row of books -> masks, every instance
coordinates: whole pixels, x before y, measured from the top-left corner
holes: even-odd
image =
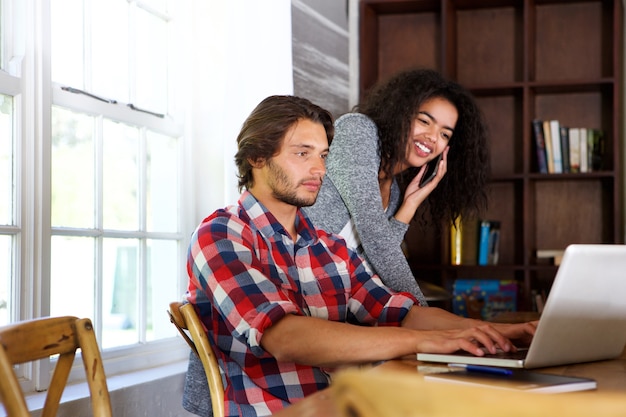
[[[569,127],[561,125],[558,120],[542,120],[536,119],[532,121],[539,173],[583,173],[601,170],[604,151],[604,133],[598,129],[582,127]]]
[[[480,220],[464,221],[459,217],[450,228],[451,232],[451,264],[456,265],[494,265],[498,264],[500,239],[500,222],[495,220]]]

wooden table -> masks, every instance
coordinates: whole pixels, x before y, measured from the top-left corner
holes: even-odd
[[[626,393],[626,348],[620,357],[612,360],[537,369],[533,371],[573,376],[594,378],[597,382],[598,389],[593,391],[582,391],[573,394],[591,396],[611,392]],[[331,394],[328,389],[318,392],[274,415],[284,417],[296,416],[303,417],[325,416],[332,417],[338,415],[334,405]],[[366,372],[398,372],[414,374],[422,376],[434,367],[446,367],[442,365],[422,362],[408,358],[388,361],[372,368]]]
[[[597,382],[598,389],[593,391],[585,391],[585,393],[589,393],[611,391],[617,391],[622,393],[626,393],[626,348],[622,353],[620,357],[610,360],[544,368],[536,369],[532,371],[571,376],[594,378]],[[388,370],[415,373],[427,373],[429,368],[445,367],[447,365],[442,365],[422,362],[415,360],[406,359],[402,360],[394,360],[386,362],[371,369],[376,372]]]

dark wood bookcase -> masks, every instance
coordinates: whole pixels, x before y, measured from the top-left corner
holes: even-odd
[[[362,95],[376,82],[410,66],[434,68],[469,88],[477,98],[489,126],[492,175],[489,190],[489,207],[483,218],[501,221],[500,252],[498,266],[451,265],[448,224],[440,234],[434,227],[423,228],[413,223],[406,238],[409,260],[417,276],[451,289],[456,278],[491,279],[515,279],[520,285],[518,309],[525,310],[532,308],[531,290],[549,291],[557,267],[538,261],[535,254],[538,249],[563,249],[570,243],[623,243],[622,148],[622,0],[362,0],[360,4],[360,91]],[[538,174],[532,124],[534,119],[557,119],[564,125],[602,129],[606,137],[603,170],[589,173]]]

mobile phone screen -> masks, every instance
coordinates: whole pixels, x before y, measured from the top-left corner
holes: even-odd
[[[442,158],[442,153],[436,157],[436,158],[432,160],[427,164],[426,171],[424,175],[420,181],[420,187],[424,186],[432,180],[436,175],[438,168],[439,163]]]

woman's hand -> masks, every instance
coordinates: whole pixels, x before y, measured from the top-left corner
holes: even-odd
[[[403,198],[403,202],[394,217],[399,221],[408,224],[414,216],[416,211],[419,206],[436,187],[447,172],[447,155],[450,147],[446,147],[443,152],[443,157],[439,163],[437,169],[437,173],[433,180],[428,183],[424,186],[420,188],[419,184],[426,171],[427,164],[423,165],[416,176],[411,180],[406,189]]]

